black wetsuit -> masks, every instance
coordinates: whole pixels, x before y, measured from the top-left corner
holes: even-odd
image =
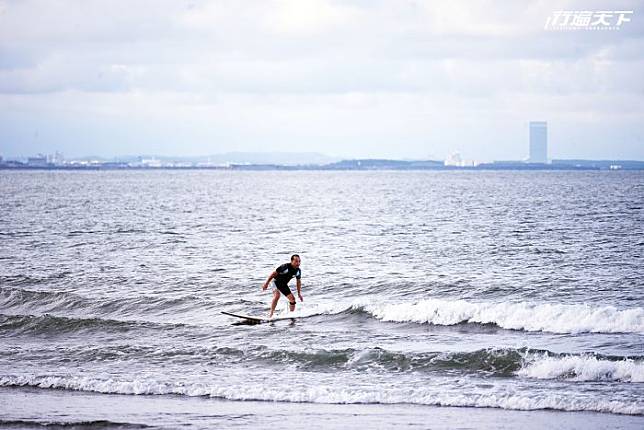
[[[301,277],[301,272],[299,268],[295,268],[289,263],[285,263],[276,268],[277,275],[274,279],[275,284],[278,290],[286,296],[292,293],[288,286],[288,282],[294,277],[299,280]]]

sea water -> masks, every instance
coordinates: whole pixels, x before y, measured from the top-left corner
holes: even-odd
[[[568,416],[564,411],[592,413],[583,424],[602,423],[614,416],[624,428],[642,428],[644,411],[644,172],[398,171],[342,172],[309,171],[267,172],[195,170],[193,171],[1,171],[0,181],[0,423],[9,426],[80,423],[87,426],[227,427],[240,424],[234,410],[247,411],[254,426],[268,425],[276,418],[260,405],[285,408],[299,403],[298,418],[339,427],[361,414],[379,423],[420,423],[426,413],[443,415],[454,407],[475,407],[491,427],[503,427],[502,411],[550,411],[535,422],[550,426]],[[294,253],[300,253],[304,302],[298,302],[294,315],[302,318],[252,326],[219,313],[223,311],[267,316],[272,295],[260,288],[270,273]],[[461,408],[441,418],[446,426],[459,422]],[[128,413],[136,402],[147,402],[146,414]],[[344,419],[338,405],[354,405]],[[287,313],[283,297],[277,311]],[[528,425],[534,416],[519,416]]]

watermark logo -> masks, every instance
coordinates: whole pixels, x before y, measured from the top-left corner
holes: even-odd
[[[544,28],[546,30],[620,30],[624,24],[630,22],[634,11],[555,11],[547,19]]]

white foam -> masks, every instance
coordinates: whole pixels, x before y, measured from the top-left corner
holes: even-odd
[[[538,355],[531,360],[527,360],[526,364],[516,373],[520,376],[542,379],[563,379],[579,381],[609,381],[632,382],[644,382],[644,361],[627,359],[616,361],[601,359],[591,356],[570,356],[558,357],[542,355]]]
[[[270,384],[248,384],[242,385],[172,382],[165,383],[146,380],[134,380],[130,381],[110,379],[101,380],[88,378],[70,377],[5,376],[0,378],[0,386],[25,386],[88,391],[115,394],[173,394],[191,396],[207,396],[231,400],[251,400],[343,404],[375,403],[386,404],[419,404],[423,405],[484,407],[523,410],[533,410],[548,409],[570,411],[588,411],[636,415],[644,415],[644,405],[636,401],[610,400],[586,396],[575,396],[570,393],[526,394],[518,392],[478,393],[465,394],[458,392],[442,390],[435,387],[420,387],[416,388],[387,386],[368,387],[359,385],[342,387],[320,384],[294,384],[290,386],[275,387]]]
[[[521,302],[487,303],[478,303],[459,300],[429,299],[411,303],[385,304],[367,304],[357,303],[352,307],[363,309],[382,321],[429,323],[439,325],[453,325],[466,322],[486,324],[491,323],[507,329],[561,333],[631,333],[644,334],[644,308],[618,309],[612,306],[593,306],[582,304],[537,304]]]

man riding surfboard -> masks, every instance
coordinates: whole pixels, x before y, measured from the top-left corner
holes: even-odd
[[[273,300],[272,300],[269,318],[272,318],[275,309],[282,293],[286,296],[289,301],[289,307],[291,312],[295,310],[296,301],[287,283],[294,277],[296,278],[296,286],[299,299],[303,301],[301,290],[301,282],[300,257],[298,254],[293,254],[289,263],[282,264],[273,271],[263,285],[261,290],[266,290],[272,281]]]

